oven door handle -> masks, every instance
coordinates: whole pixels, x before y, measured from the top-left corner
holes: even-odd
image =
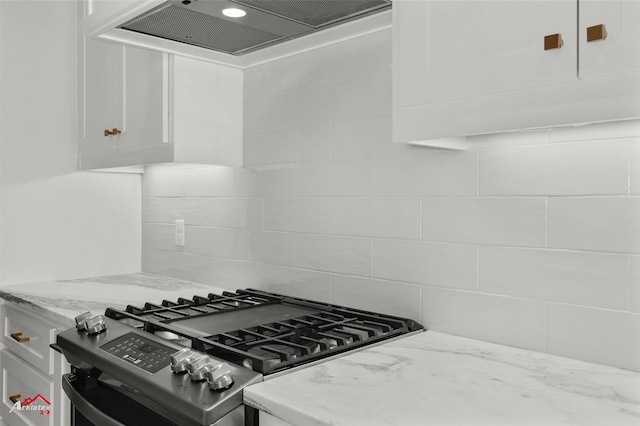
[[[88,401],[71,385],[70,381],[69,374],[64,374],[62,380],[62,387],[65,393],[69,398],[77,410],[93,424],[104,426],[127,426],[112,418],[94,406]]]

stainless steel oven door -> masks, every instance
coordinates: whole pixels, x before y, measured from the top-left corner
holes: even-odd
[[[71,426],[193,426],[196,424],[187,420],[175,417],[170,419],[154,410],[150,409],[115,390],[98,379],[91,377],[82,378],[72,373],[63,376],[62,385],[63,389],[71,401],[72,407]],[[217,426],[245,426],[245,406],[241,405],[223,417],[213,425]]]
[[[179,423],[172,422],[114,390],[101,384],[98,380],[90,377],[86,378],[81,378],[73,374],[67,374],[63,376],[62,385],[63,389],[71,401],[72,407],[72,426],[90,425],[101,426],[128,426],[132,425],[149,426],[174,426]]]

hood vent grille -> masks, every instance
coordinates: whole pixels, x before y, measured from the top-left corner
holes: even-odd
[[[142,33],[156,36],[201,47],[210,48],[215,45],[215,49],[227,53],[232,53],[281,39],[282,37],[275,34],[208,15],[192,11],[188,9],[171,5],[143,18],[131,23],[123,28]]]
[[[364,16],[391,8],[391,0],[203,0],[181,1],[171,0],[123,24],[119,28],[236,55],[246,53]],[[247,12],[247,16],[242,18],[229,18],[222,15],[222,9],[228,7],[241,8]]]
[[[320,1],[300,0],[235,0],[236,3],[246,5],[267,12],[317,28],[350,17],[365,13],[374,8],[390,5],[388,1],[380,0],[365,0],[351,1],[329,0]]]

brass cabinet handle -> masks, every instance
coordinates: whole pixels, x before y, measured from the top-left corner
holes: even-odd
[[[13,333],[9,335],[12,337],[12,338],[20,343],[30,342],[30,338],[28,337],[20,337],[22,336],[22,332],[16,332],[18,333]]]
[[[121,133],[120,129],[114,128],[111,130],[107,130],[109,129],[104,130],[104,136],[117,135]]]
[[[21,394],[14,394],[16,395],[12,395],[8,398],[15,404],[21,397]]]
[[[606,28],[604,24],[600,24],[587,28],[587,42],[589,42],[606,39],[607,33]]]
[[[554,34],[545,36],[544,39],[544,50],[547,50],[559,48],[563,46],[563,40],[560,33],[557,34]]]

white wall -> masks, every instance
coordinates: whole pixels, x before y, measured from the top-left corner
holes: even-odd
[[[0,120],[1,244],[0,281],[1,285],[132,272],[140,270],[140,175],[76,172],[76,1],[11,1],[1,0],[0,5]]]
[[[391,144],[391,47],[390,30],[254,67],[245,74],[245,167],[150,168],[143,180],[143,270],[233,288],[256,287],[414,318],[430,329],[602,363],[640,371],[640,125],[638,121],[477,137],[471,142],[478,148],[464,153]],[[186,220],[186,248],[176,248],[173,241],[173,220]]]

